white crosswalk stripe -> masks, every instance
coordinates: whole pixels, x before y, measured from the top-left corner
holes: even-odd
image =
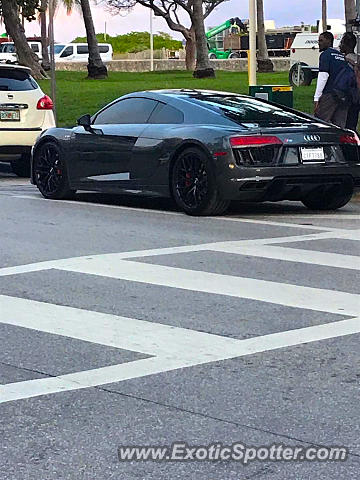
[[[345,269],[360,270],[360,258],[350,255],[339,254],[324,252],[274,246],[267,245],[266,250],[263,245],[255,246],[235,246],[233,245],[229,247],[225,246],[213,247],[213,251],[259,257],[262,258],[274,259],[307,264],[343,268]]]
[[[217,294],[250,299],[293,307],[354,316],[359,315],[359,297],[354,294],[300,286],[236,276],[223,275],[200,271],[189,270],[159,265],[147,264],[121,260],[115,261],[105,261],[101,258],[92,260],[77,262],[68,267],[63,266],[62,269],[81,273],[97,275],[130,281],[213,294]]]
[[[300,263],[329,267],[337,269],[359,270],[359,257],[341,254],[289,248],[290,243],[330,239],[345,239],[358,240],[359,230],[321,229],[321,233],[314,233],[284,237],[212,243],[97,255],[43,262],[0,269],[0,276],[12,275],[54,269],[148,284],[247,299],[302,309],[332,313],[353,318],[241,340],[196,331],[162,324],[19,298],[0,295],[0,322],[11,325],[146,354],[149,358],[121,364],[54,377],[12,383],[0,386],[0,403],[47,394],[97,386],[172,370],[321,340],[360,333],[360,303],[359,296],[349,293],[258,279],[191,270],[141,262],[142,258],[185,253],[213,251]]]

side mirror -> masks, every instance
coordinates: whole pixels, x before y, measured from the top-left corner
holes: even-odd
[[[81,116],[77,121],[78,126],[82,126],[86,131],[91,131],[91,116],[88,114],[84,114],[86,115]]]

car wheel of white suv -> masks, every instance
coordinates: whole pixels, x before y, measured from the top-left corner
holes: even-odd
[[[20,158],[11,161],[11,166],[13,173],[20,177],[30,177],[30,154],[25,153],[23,154],[22,154]]]

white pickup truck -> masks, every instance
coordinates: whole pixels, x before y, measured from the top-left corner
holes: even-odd
[[[317,78],[320,52],[319,53],[318,41],[319,33],[299,33],[296,36],[291,47],[290,56],[290,60],[289,81],[292,86],[299,86],[310,85],[313,79]],[[334,33],[334,48],[338,48],[342,37],[343,33]]]

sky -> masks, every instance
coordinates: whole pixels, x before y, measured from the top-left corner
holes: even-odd
[[[299,25],[301,21],[307,24],[315,24],[317,19],[321,19],[321,0],[314,0],[307,2],[303,0],[264,0],[265,14],[266,20],[275,20],[276,26]],[[106,32],[111,35],[123,34],[133,31],[145,31],[149,29],[149,9],[137,6],[129,14],[113,15],[102,6],[92,6],[95,29],[97,33],[104,32],[106,23]],[[55,38],[56,42],[69,42],[78,36],[85,36],[85,31],[82,19],[79,13],[75,10],[69,17],[64,8],[59,8],[54,22]],[[219,25],[231,17],[248,18],[248,0],[228,0],[218,7],[206,20],[206,27]],[[343,0],[328,0],[328,18],[344,18]],[[162,18],[154,17],[153,24],[153,32],[162,31],[169,32],[175,38],[182,39],[182,35],[176,32],[171,32]],[[40,28],[38,22],[26,23],[26,32],[27,36],[40,35]],[[285,1],[287,8],[283,8]]]

